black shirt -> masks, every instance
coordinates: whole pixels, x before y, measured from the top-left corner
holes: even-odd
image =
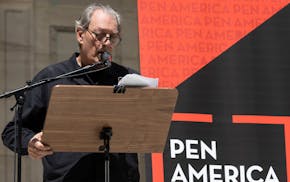
[[[22,154],[27,155],[27,148],[29,140],[37,133],[43,129],[46,114],[52,87],[58,84],[69,85],[116,85],[118,82],[118,78],[134,71],[124,67],[115,63],[112,63],[111,67],[102,71],[88,74],[73,78],[68,78],[59,80],[34,88],[26,93],[25,102],[23,107],[22,124],[23,122],[22,137]],[[104,155],[99,153],[68,153],[56,152],[52,155],[47,156],[42,159],[44,171],[43,178],[45,182],[104,182]],[[139,178],[137,154],[119,154],[111,154],[110,159],[110,182],[138,182]],[[43,79],[57,76],[80,68],[76,60],[78,53],[75,53],[70,59],[59,63],[48,66],[37,74],[31,82],[35,82]],[[15,150],[14,141],[15,137],[14,124],[15,116],[12,121],[7,124],[2,134],[3,143],[12,150]]]

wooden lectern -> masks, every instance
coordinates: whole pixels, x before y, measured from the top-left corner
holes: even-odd
[[[109,171],[110,152],[119,153],[144,153],[163,152],[167,137],[177,97],[177,89],[165,89],[132,87],[126,88],[124,87],[120,89],[113,86],[85,86],[57,85],[52,90],[51,96],[43,132],[43,142],[49,144],[55,152],[104,152],[105,170],[105,182],[109,182]]]
[[[94,86],[58,85],[53,88],[48,109],[43,132],[43,141],[51,146],[55,152],[103,152],[98,150],[104,143],[100,136],[101,131],[105,127],[111,127],[113,135],[110,140],[110,152],[117,153],[148,153],[163,152],[167,137],[178,93],[176,89],[140,87],[127,87],[124,93],[114,93],[114,86]]]

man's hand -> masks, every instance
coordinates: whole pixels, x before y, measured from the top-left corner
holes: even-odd
[[[36,159],[40,159],[48,155],[54,154],[50,146],[46,145],[41,142],[41,138],[43,133],[41,132],[40,132],[33,136],[29,142],[28,147],[28,153],[31,158]]]

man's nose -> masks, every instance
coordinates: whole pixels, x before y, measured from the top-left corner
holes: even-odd
[[[106,34],[105,41],[104,39],[104,44],[107,45],[111,44],[111,38],[110,34]]]

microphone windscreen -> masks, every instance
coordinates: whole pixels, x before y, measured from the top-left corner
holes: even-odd
[[[103,62],[106,66],[110,67],[108,66],[111,66],[112,57],[110,53],[106,52],[103,52],[101,56],[101,62]]]

